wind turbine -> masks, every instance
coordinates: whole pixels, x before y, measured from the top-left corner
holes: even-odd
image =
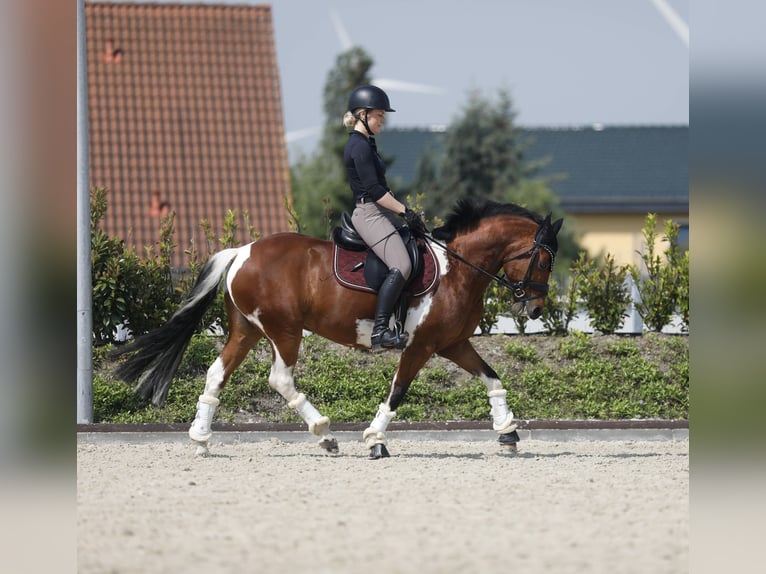
[[[688,49],[689,47],[689,27],[674,8],[669,4],[667,0],[650,0],[663,18]]]
[[[447,93],[446,89],[436,86],[393,79],[385,78],[373,78],[372,83],[387,91],[413,93],[431,95],[443,95]],[[330,17],[341,47],[342,51],[349,51],[354,45],[348,32],[336,10],[331,8],[330,11]],[[321,132],[321,126],[314,126],[291,131],[286,133],[286,142],[289,144],[311,137],[317,137]]]
[[[422,94],[441,95],[446,93],[445,89],[440,87],[424,84],[403,81],[394,79],[380,78],[376,78],[372,80],[373,84],[387,90]],[[330,13],[331,19],[343,51],[349,51],[354,45],[348,32],[339,16],[335,10],[331,8]]]

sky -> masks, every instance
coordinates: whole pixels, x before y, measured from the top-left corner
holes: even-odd
[[[510,92],[518,125],[533,127],[549,126],[689,124],[689,0],[475,0],[451,3],[441,0],[271,0],[286,129],[291,159],[314,146],[317,138],[305,135],[323,124],[322,95],[328,71],[335,65],[337,55],[352,45],[361,45],[374,60],[372,76],[387,90],[396,113],[388,115],[389,128],[446,126],[460,113],[473,89],[493,100],[501,88]]]
[[[324,124],[323,91],[328,72],[335,66],[337,56],[354,44],[363,47],[373,59],[372,78],[387,91],[396,114],[389,114],[388,127],[445,127],[458,116],[474,89],[494,101],[500,89],[509,91],[518,125],[528,127],[602,125],[687,125],[689,120],[689,0],[401,0],[302,0],[240,1],[192,0],[205,3],[270,4],[272,9],[286,133],[291,161],[316,146],[318,129]]]

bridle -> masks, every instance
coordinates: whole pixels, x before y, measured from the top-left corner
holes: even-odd
[[[514,281],[507,279],[501,275],[491,273],[472,263],[429,235],[425,235],[425,239],[437,245],[446,251],[451,256],[475,270],[487,276],[498,284],[511,290],[517,302],[525,302],[546,296],[549,290],[549,284],[530,280],[533,268],[540,250],[544,250],[549,254],[551,262],[550,269],[552,271],[555,259],[555,254],[552,248],[543,242],[542,225],[536,234],[533,246],[524,252],[506,258],[500,263],[501,268],[509,262],[529,257],[530,261],[524,276],[521,280]],[[538,291],[542,295],[527,296],[525,291],[529,288]]]
[[[549,290],[549,284],[529,280],[540,249],[546,250],[550,257],[550,271],[552,271],[555,259],[555,255],[552,249],[548,246],[542,243],[536,238],[535,242],[532,248],[520,254],[509,257],[501,262],[501,268],[508,262],[527,257],[529,257],[530,261],[522,281],[509,281],[500,276],[492,275],[500,284],[512,290],[518,302],[524,302],[546,296]],[[529,287],[543,294],[532,297],[526,297],[526,288]]]

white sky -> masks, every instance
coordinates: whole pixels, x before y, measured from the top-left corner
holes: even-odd
[[[373,77],[438,87],[438,94],[387,89],[396,113],[389,115],[389,127],[447,125],[461,111],[472,88],[494,98],[499,88],[509,89],[519,125],[533,126],[608,124],[688,124],[689,104],[688,0],[473,0],[459,3],[440,0],[271,0],[286,124],[292,154],[313,144],[312,138],[297,139],[301,131],[323,125],[322,93],[327,74],[349,41],[364,48],[374,60]],[[687,26],[687,43],[683,42],[683,26]]]
[[[492,99],[502,87],[511,93],[519,126],[533,126],[689,124],[689,0],[273,0],[266,2],[243,0],[241,4],[268,3],[272,6],[286,130],[292,159],[299,149],[310,149],[317,137],[299,137],[306,130],[316,129],[323,124],[322,96],[325,80],[337,57],[351,43],[362,46],[374,59],[373,77],[434,87],[429,93],[386,88],[396,113],[389,115],[389,127],[424,127],[449,124],[465,105],[469,91],[476,88]]]

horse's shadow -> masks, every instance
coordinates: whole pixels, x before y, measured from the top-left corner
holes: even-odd
[[[391,456],[392,458],[413,459],[423,458],[424,459],[469,459],[482,460],[495,457],[513,459],[552,459],[564,457],[571,457],[584,459],[591,458],[615,458],[620,459],[643,458],[648,458],[670,456],[688,456],[682,453],[635,453],[599,454],[588,454],[576,453],[569,451],[564,451],[556,453],[545,453],[523,452],[508,453],[504,452],[490,453],[464,454],[438,453],[417,453],[395,454]]]
[[[392,454],[389,458],[393,460],[420,459],[447,460],[451,459],[466,460],[485,460],[489,458],[524,459],[553,459],[565,457],[571,457],[579,459],[636,459],[672,456],[677,457],[687,457],[686,453],[625,453],[603,454],[591,454],[577,453],[570,451],[564,451],[553,453],[520,452],[508,453],[500,451],[496,453],[448,453],[444,452],[426,453],[414,453]],[[375,460],[358,454],[341,452],[336,454],[318,453],[270,453],[266,456],[273,458],[312,458],[321,459],[330,458]],[[229,458],[234,458],[229,455],[208,455]]]
[[[234,455],[217,453],[210,453],[202,455],[194,455],[194,459],[218,459],[233,460],[240,457]]]

